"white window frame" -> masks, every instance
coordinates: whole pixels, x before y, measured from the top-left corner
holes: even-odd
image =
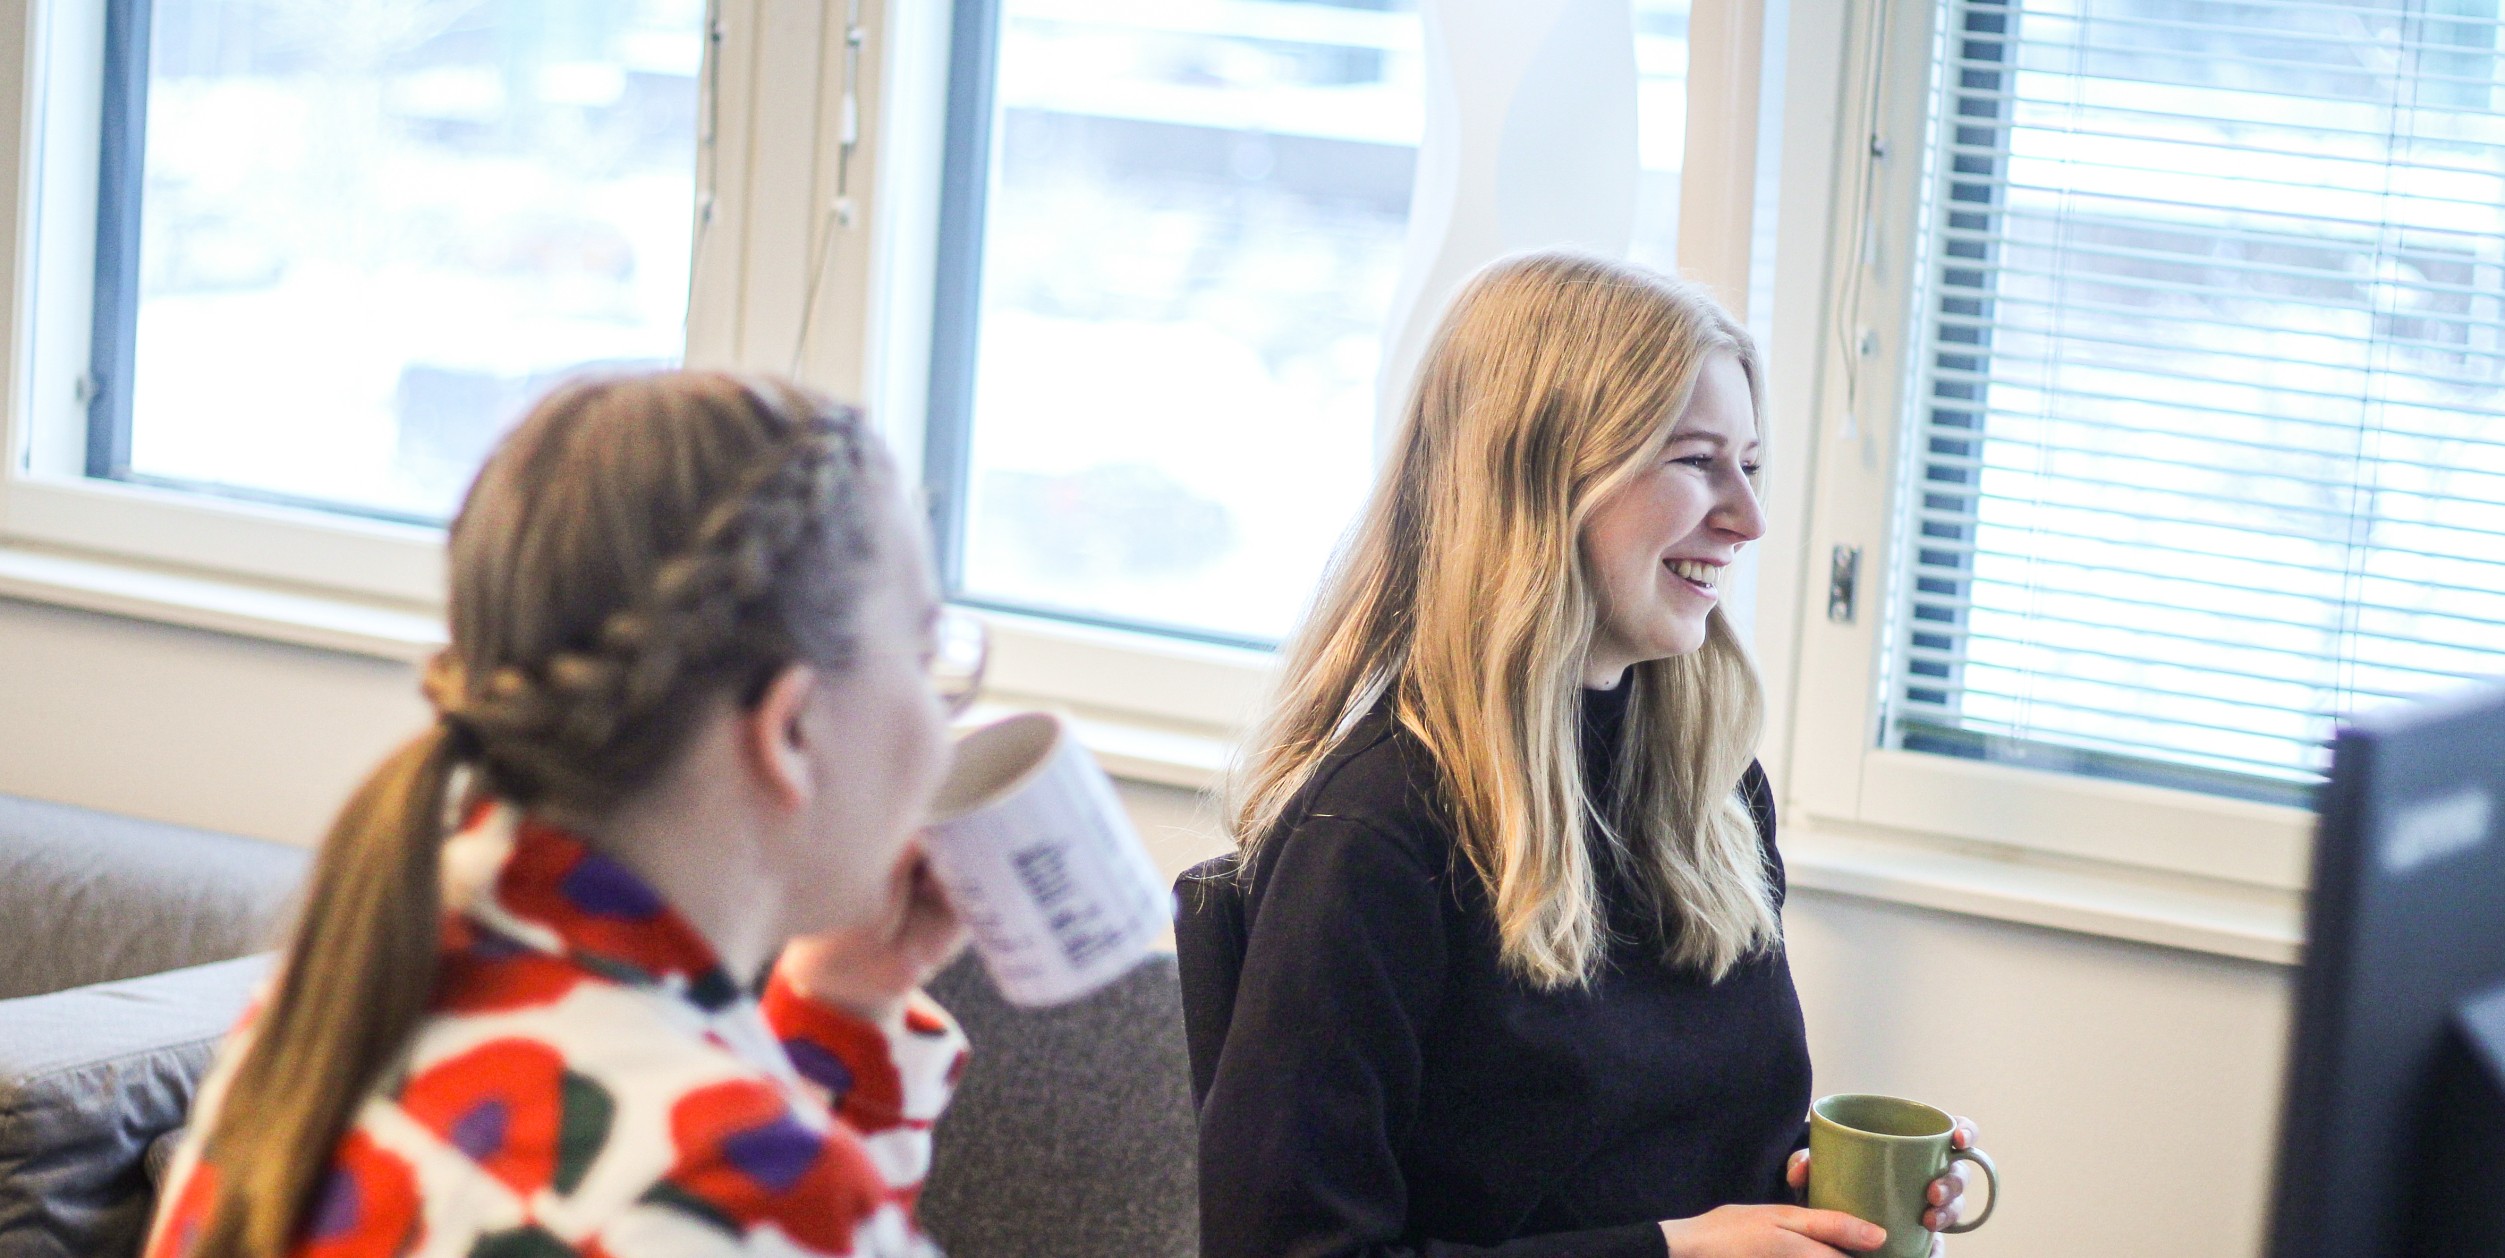
[[[1239,739],[1274,682],[1274,653],[986,609],[994,656],[987,691],[1001,706],[1048,706],[1069,714],[1102,760],[1124,776],[1191,789],[1219,786]],[[1687,271],[1740,309],[1751,289],[1752,223],[1746,189],[1753,187],[1758,157],[1758,69],[1766,0],[1694,0],[1690,24],[1689,105],[1677,248]],[[889,101],[899,109],[929,110],[925,118],[902,127],[927,142],[910,160],[932,162],[931,169],[883,169],[880,194],[903,220],[935,225],[938,205],[936,139],[944,130],[944,105],[935,91],[927,102]],[[946,83],[948,32],[934,29],[936,39],[901,41],[887,55],[901,82]],[[888,307],[873,326],[929,328],[929,284],[895,284],[885,299],[919,305]],[[868,396],[891,417],[909,417],[896,431],[919,430],[923,400],[902,390],[873,388]],[[1386,359],[1399,369],[1394,333],[1419,312],[1396,309],[1387,321]],[[904,356],[890,353],[891,381],[906,377]],[[1440,308],[1443,292],[1422,293],[1425,303]],[[927,371],[927,343],[911,366]]]
[[[14,194],[0,205],[0,280],[12,302],[8,336],[0,348],[0,594],[393,658],[416,659],[440,646],[444,586],[441,530],[84,477],[86,415],[80,386],[90,355],[106,7],[94,0],[0,0],[0,169],[12,173]],[[698,243],[689,317],[688,362],[803,373],[858,388],[864,375],[859,343],[832,294],[801,348],[803,296],[822,240],[829,274],[866,265],[876,221],[822,234],[819,205],[831,212],[843,126],[844,6],[815,0],[713,0],[705,81],[719,86],[708,111],[714,136],[698,172],[711,218]],[[873,161],[876,136],[865,134],[856,169]],[[907,2],[897,6],[908,15],[937,7]]]
[[[1896,599],[1897,495],[1902,492],[1911,337],[1927,348],[1929,324],[1918,307],[1925,183],[1941,178],[1925,148],[1934,98],[1938,0],[1870,4],[1801,0],[1790,24],[1788,116],[1835,119],[1832,132],[1786,144],[1783,239],[1825,241],[1823,256],[1795,247],[1778,264],[1778,324],[1771,344],[1777,457],[1800,471],[1776,496],[1777,529],[1793,529],[1761,618],[1785,625],[1786,649],[1766,657],[1788,813],[1786,848],[1810,866],[1810,882],[1891,896],[2280,962],[2296,957],[2313,819],[2307,810],[1882,747],[1883,636]],[[1848,624],[1826,614],[1833,548],[1860,549],[1856,614]]]

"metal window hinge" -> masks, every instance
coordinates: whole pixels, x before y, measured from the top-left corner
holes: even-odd
[[[1841,624],[1852,624],[1856,617],[1858,574],[1862,552],[1860,547],[1839,544],[1832,549],[1827,600],[1827,616],[1830,621]]]
[[[86,406],[92,403],[99,393],[99,383],[93,372],[80,372],[73,382],[73,390],[76,403],[81,406]]]

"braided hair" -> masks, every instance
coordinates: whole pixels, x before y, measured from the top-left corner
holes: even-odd
[[[258,1019],[203,1148],[217,1200],[191,1252],[199,1258],[281,1255],[288,1247],[353,1110],[394,1064],[423,1016],[436,969],[441,849],[453,774],[467,767],[474,789],[525,807],[596,817],[653,780],[686,746],[706,705],[724,696],[751,703],[775,674],[796,661],[838,670],[853,659],[856,609],[871,553],[881,460],[857,413],[783,382],[718,373],[674,372],[573,382],[544,399],[498,447],[474,483],[449,533],[450,646],[428,666],[421,684],[439,719],[376,769],[341,811],[323,845],[271,1002]]]

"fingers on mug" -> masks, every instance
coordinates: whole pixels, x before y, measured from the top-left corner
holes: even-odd
[[[1983,1212],[1970,1220],[1963,1220],[1951,1226],[1939,1230],[1942,1235],[1962,1234],[1979,1228],[1986,1222],[1996,1207],[1999,1195],[1996,1168],[1990,1156],[1977,1147],[1952,1148],[1950,1155],[1951,1164],[1958,1160],[1970,1161],[1982,1169],[1986,1183],[1987,1195]]]

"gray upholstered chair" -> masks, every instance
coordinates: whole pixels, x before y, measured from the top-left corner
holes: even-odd
[[[933,1170],[920,1201],[924,1225],[952,1258],[1165,1258],[1197,1254],[1196,1135],[1174,957],[1161,953],[1100,993],[1068,1006],[1030,1011],[1005,1004],[971,955],[933,982],[930,993],[957,1017],[973,1045],[971,1062],[950,1109],[937,1128]]]
[[[136,1251],[156,1196],[142,1161],[155,1137],[182,1124],[198,1079],[268,961],[253,952],[267,947],[306,866],[302,849],[0,796],[0,1046],[0,1258],[108,1258]]]

